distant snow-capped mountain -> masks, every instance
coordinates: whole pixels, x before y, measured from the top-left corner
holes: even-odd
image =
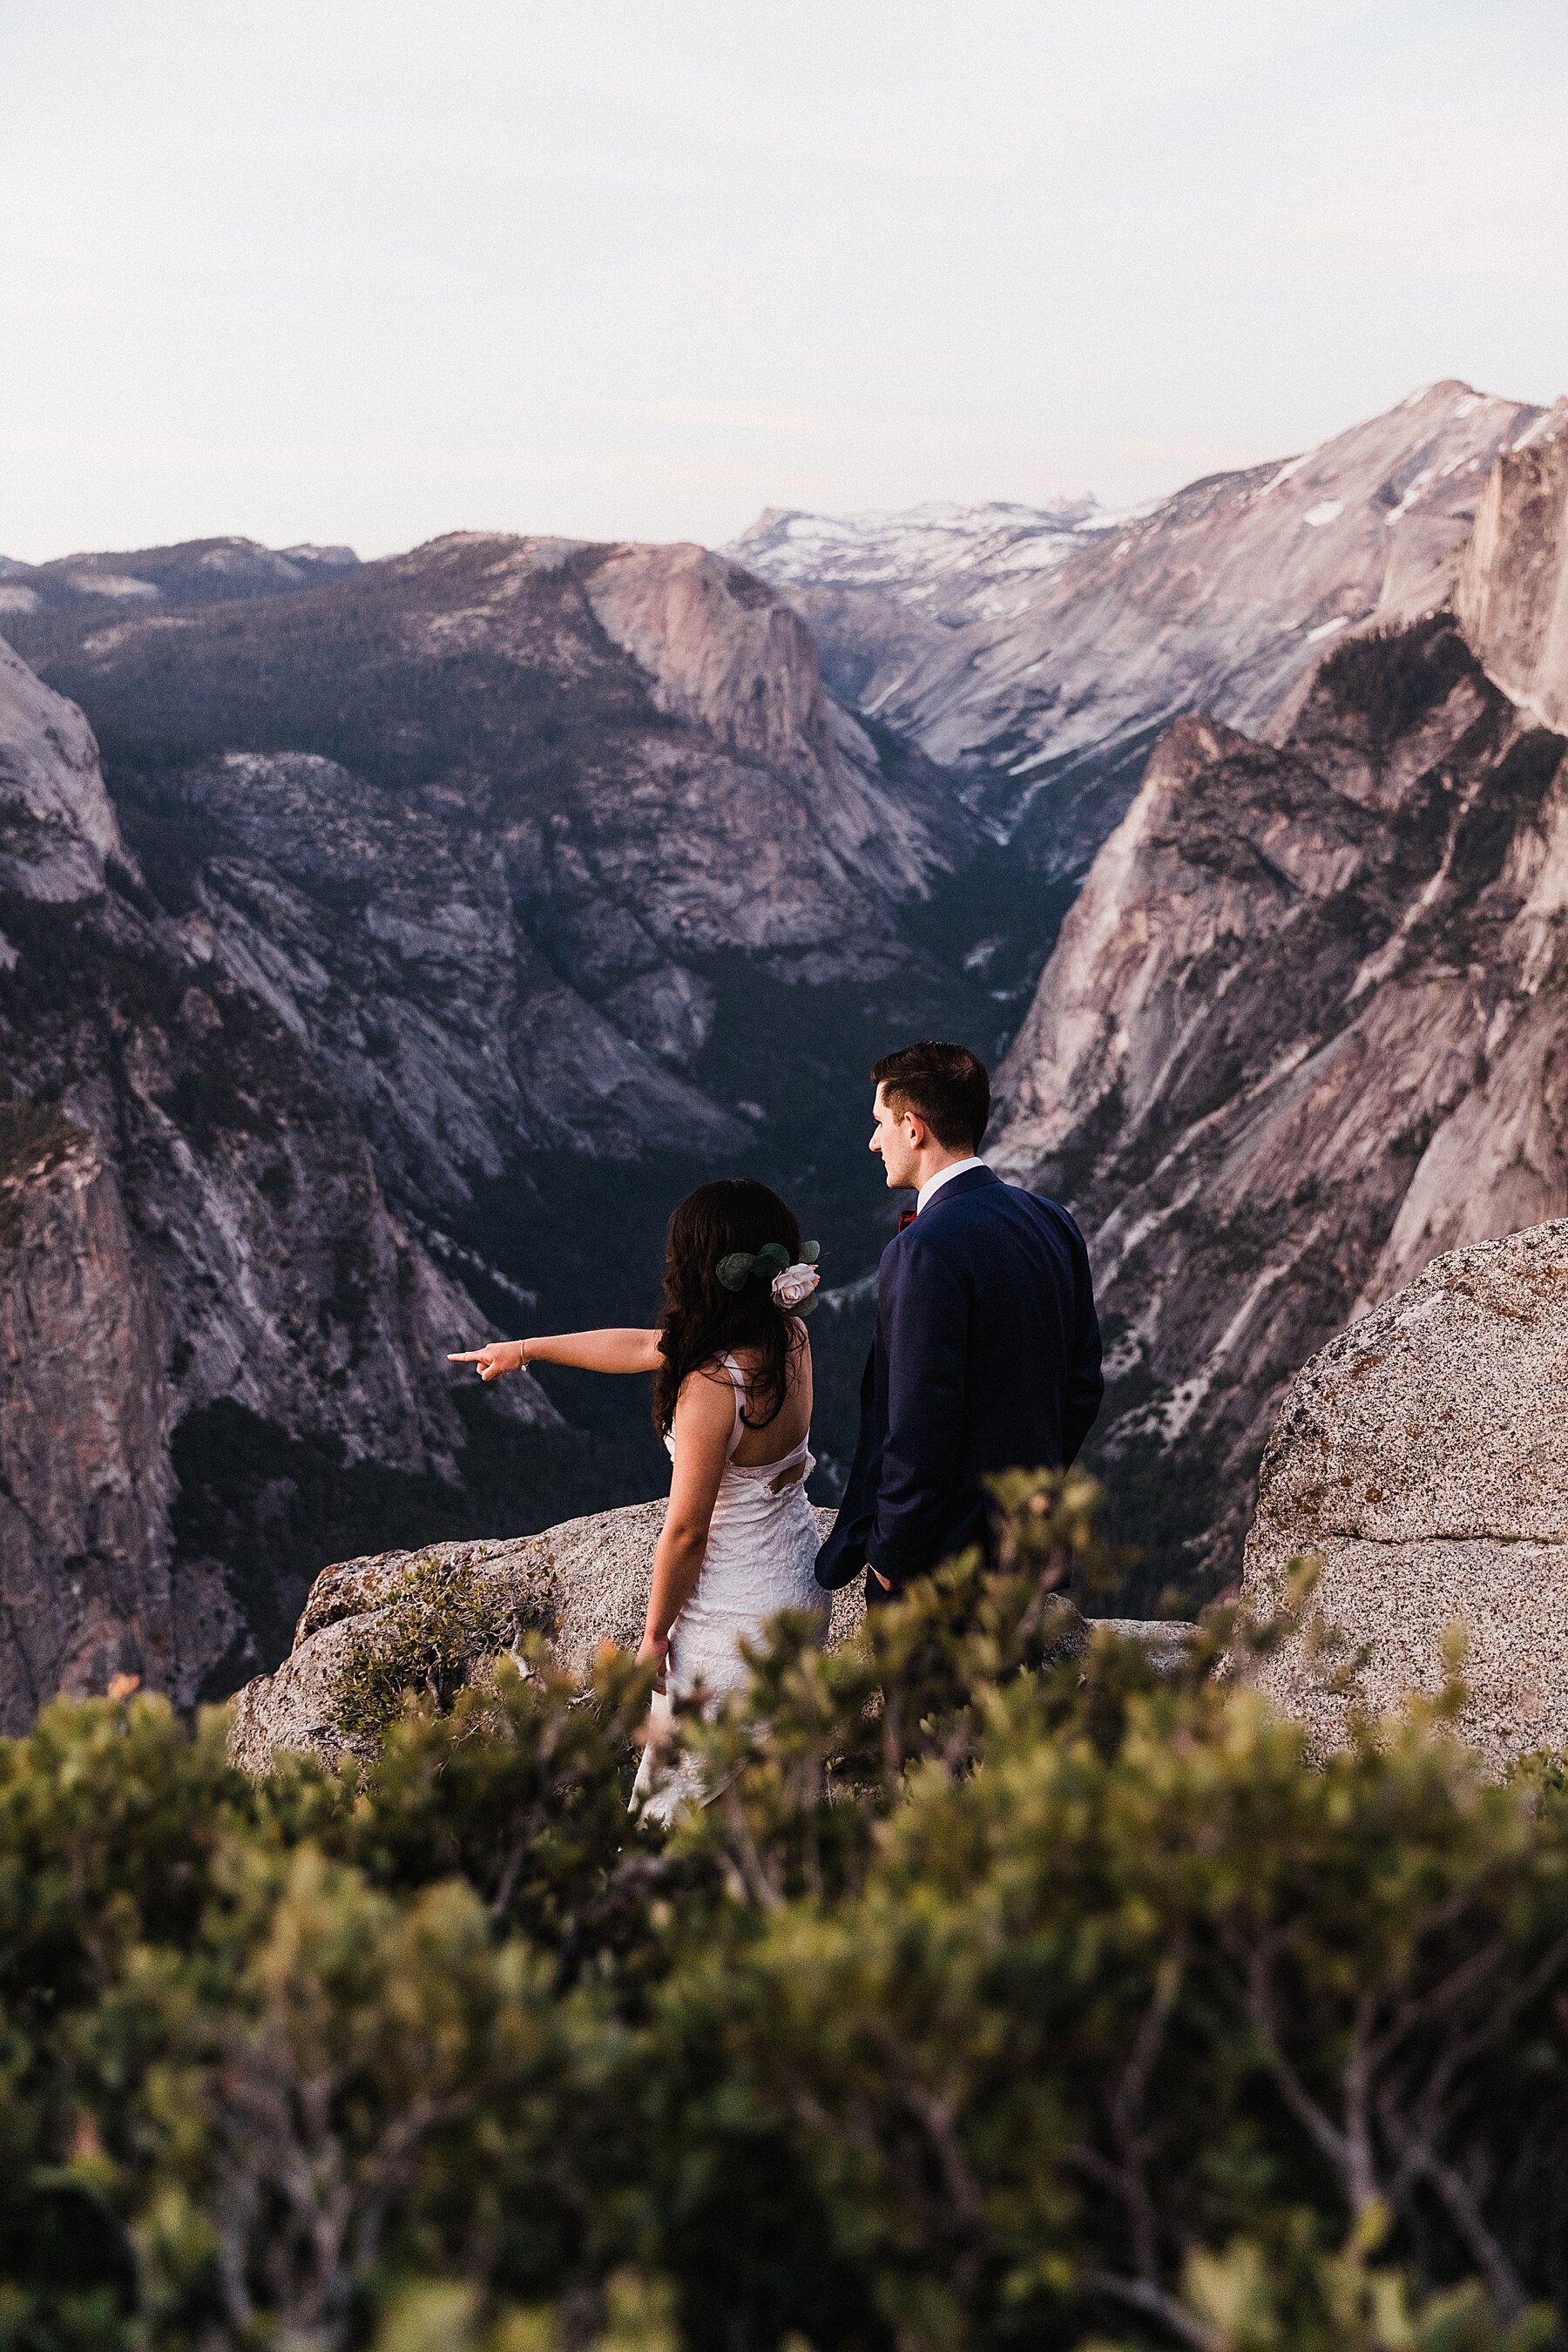
[[[868,511],[838,517],[769,508],[734,544],[733,551],[779,584],[869,586],[951,625],[1003,618],[1027,606],[1042,575],[1057,569],[1071,552],[1120,520],[1088,496],[1042,509],[1001,500],[983,503],[931,502],[901,511]]]
[[[970,772],[976,808],[1047,873],[1079,870],[1127,809],[1157,731],[1178,714],[1201,710],[1234,725],[1265,729],[1334,636],[1376,620],[1400,621],[1443,603],[1494,461],[1536,425],[1542,411],[1446,380],[1302,454],[1201,480],[1141,509],[1111,516],[1087,499],[1059,509],[933,508],[874,518],[764,514],[735,544],[736,553],[797,603],[816,631],[829,683],[865,714],[889,723],[942,765]]]

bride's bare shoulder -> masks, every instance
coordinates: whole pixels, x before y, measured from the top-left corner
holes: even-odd
[[[722,1363],[715,1360],[692,1367],[683,1377],[676,1402],[676,1411],[684,1420],[692,1415],[702,1421],[728,1424],[733,1410],[735,1386]]]
[[[737,1393],[737,1383],[727,1363],[722,1359],[710,1359],[693,1367],[685,1377],[680,1392],[682,1397],[700,1396],[714,1412],[732,1410]],[[741,1375],[740,1389],[749,1397],[756,1374],[756,1367],[748,1361],[744,1355],[737,1351],[732,1360]]]

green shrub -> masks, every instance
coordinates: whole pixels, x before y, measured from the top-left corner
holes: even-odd
[[[542,1553],[536,1588],[521,1601],[480,1574],[471,1555],[431,1552],[409,1563],[378,1609],[374,1632],[356,1639],[339,1677],[335,1700],[340,1721],[350,1736],[374,1738],[386,1729],[410,1693],[421,1693],[438,1712],[445,1712],[476,1664],[493,1658],[515,1642],[525,1624],[545,1624],[553,1564]]]
[[[160,1701],[54,1703],[30,1735],[0,1746],[0,2342],[36,2352],[376,2345],[381,2352],[962,2352],[1111,2343],[1214,2352],[1518,2352],[1547,2339],[1568,2296],[1568,1795],[1550,1758],[1497,1786],[1450,1734],[1453,1689],[1311,1769],[1298,1732],[1213,1664],[1254,1638],[1232,1615],[1214,1619],[1187,1667],[1162,1676],[1140,1645],[1082,1633],[1058,1598],[1064,1569],[1094,1566],[1093,1496],[1085,1481],[1015,1481],[999,1569],[966,1557],[870,1620],[860,1643],[824,1655],[802,1621],[779,1621],[743,1693],[689,1736],[723,1794],[662,1839],[625,1811],[647,1675],[611,1652],[578,1684],[533,1641],[482,1677],[403,1704],[374,1752],[333,1774],[300,1762],[256,1785],[225,1764],[216,1714],[187,1731]]]

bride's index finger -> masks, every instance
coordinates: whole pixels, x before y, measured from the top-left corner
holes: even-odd
[[[478,1361],[489,1351],[484,1349],[478,1350],[457,1353],[448,1353],[447,1361],[472,1362]]]

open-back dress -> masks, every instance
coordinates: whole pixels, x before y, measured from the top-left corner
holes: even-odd
[[[786,1609],[810,1612],[826,1627],[830,1601],[814,1576],[819,1536],[805,1485],[815,1465],[807,1435],[779,1461],[744,1467],[732,1460],[743,1433],[746,1384],[743,1370],[728,1353],[719,1360],[734,1387],[733,1422],[699,1581],[672,1628],[664,1693],[654,1696],[649,1740],[634,1785],[633,1806],[653,1820],[667,1821],[687,1801],[706,1801],[719,1791],[704,1789],[693,1759],[684,1759],[674,1771],[661,1767],[656,1750],[677,1698],[712,1704],[747,1677],[739,1644],[757,1638],[769,1619]],[[673,1461],[673,1436],[665,1439]]]

